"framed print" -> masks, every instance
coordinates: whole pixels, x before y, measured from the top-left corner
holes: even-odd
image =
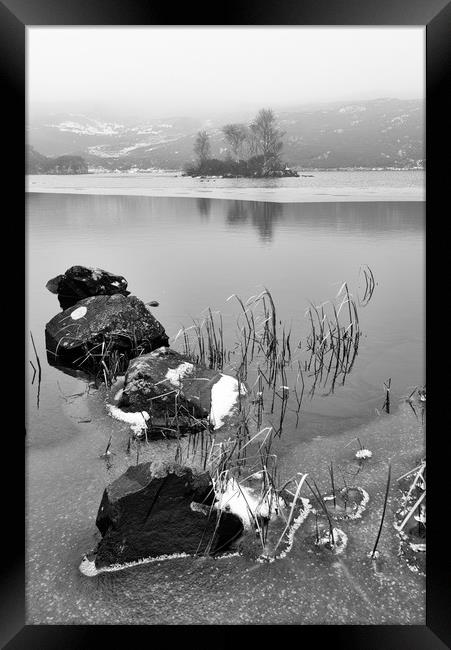
[[[447,149],[446,69],[449,64],[450,5],[443,1],[380,4],[321,2],[313,6],[233,7],[218,19],[197,7],[177,13],[145,3],[89,3],[2,1],[2,52],[8,131],[17,135],[8,151],[18,158],[17,132],[25,126],[25,218],[18,237],[25,242],[25,454],[15,436],[7,436],[9,459],[24,458],[24,501],[14,488],[6,497],[9,549],[2,584],[2,640],[5,647],[91,647],[112,637],[115,646],[138,630],[175,640],[207,634],[209,644],[233,642],[246,630],[253,636],[307,625],[319,639],[351,648],[445,648],[450,640],[441,528],[446,458],[435,433],[439,392],[433,369],[438,344],[446,362],[446,322],[426,352],[426,287],[433,281],[425,262],[447,260],[444,236],[432,249],[431,224],[440,224],[447,178],[437,152]],[[17,160],[6,171],[5,195],[23,212]],[[426,464],[429,460],[429,547],[426,553]],[[426,432],[426,385],[429,389],[429,436]],[[442,301],[428,301],[436,314]]]

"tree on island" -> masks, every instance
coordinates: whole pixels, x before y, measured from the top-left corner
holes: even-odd
[[[208,133],[204,130],[198,132],[195,142],[194,147],[194,151],[199,160],[200,167],[210,158],[211,152],[211,147]]]
[[[289,169],[281,160],[281,156],[283,145],[282,139],[284,132],[279,129],[274,112],[270,109],[261,109],[252,123],[248,126],[236,123],[224,125],[222,131],[229,146],[235,157],[234,161],[230,155],[230,150],[226,159],[211,158],[211,150],[209,137],[207,131],[199,131],[196,137],[194,145],[194,152],[198,160],[195,164],[189,164],[185,166],[185,173],[192,176],[204,175],[230,177],[269,177],[298,176],[297,172]],[[249,157],[245,160],[241,158],[244,149],[246,149]]]
[[[248,137],[248,128],[243,124],[233,123],[235,124],[228,124],[222,127],[222,131],[231,149],[234,154],[237,162],[238,161],[242,152],[243,146],[246,141]]]
[[[253,136],[254,146],[259,154],[263,156],[263,173],[281,169],[281,154],[283,146],[282,138],[285,133],[277,127],[276,119],[274,113],[271,109],[261,109],[255,119],[250,125],[250,129]]]

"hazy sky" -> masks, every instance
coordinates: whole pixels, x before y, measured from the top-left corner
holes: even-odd
[[[145,114],[149,116],[192,115],[214,111],[249,109],[264,106],[279,107],[345,99],[368,99],[380,97],[423,98],[425,89],[425,28],[381,27],[377,28],[343,27],[211,28],[79,27],[27,27],[27,84],[29,109],[72,110],[105,109],[120,116]]]

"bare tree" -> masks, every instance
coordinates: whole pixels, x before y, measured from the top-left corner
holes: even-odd
[[[228,124],[223,127],[222,130],[228,143],[234,154],[237,161],[239,160],[240,153],[242,153],[243,144],[246,140],[248,131],[247,127],[243,124],[233,123],[235,124]]]
[[[274,168],[280,163],[280,156],[283,146],[282,138],[285,133],[278,128],[274,112],[270,109],[261,109],[253,122],[251,123],[250,128],[253,138],[253,144],[255,148],[264,158],[264,165]]]
[[[206,131],[199,131],[196,137],[194,145],[194,151],[196,155],[199,159],[200,164],[204,163],[211,155],[211,149],[209,136]]]
[[[249,156],[256,156],[259,152],[259,143],[253,131],[249,128],[247,133],[246,144],[246,148]]]

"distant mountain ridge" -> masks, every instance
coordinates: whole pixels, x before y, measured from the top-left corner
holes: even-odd
[[[422,101],[385,98],[355,102],[336,102],[320,106],[276,111],[280,127],[285,131],[283,157],[289,166],[298,169],[375,168],[422,168],[424,164],[424,107]],[[116,121],[105,121],[97,117],[78,114],[58,114],[32,121],[27,127],[27,141],[34,149],[47,156],[69,155],[82,157],[92,169],[109,171],[120,170],[161,168],[168,169],[182,169],[184,164],[193,160],[193,142],[198,129],[206,129],[210,135],[213,157],[224,157],[229,152],[221,128],[228,121],[236,121],[236,117],[217,119],[201,119],[178,117],[128,123]]]

